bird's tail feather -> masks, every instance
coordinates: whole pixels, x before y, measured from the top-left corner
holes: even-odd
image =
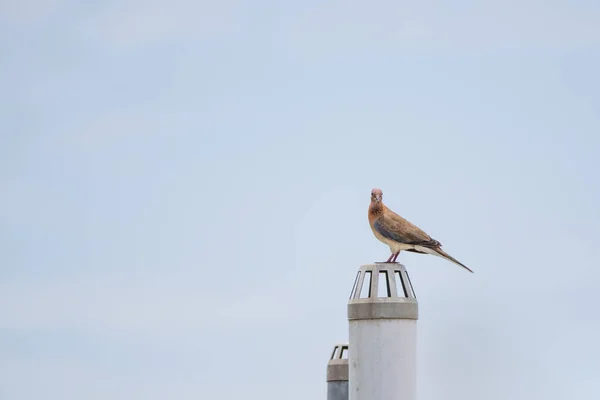
[[[433,249],[437,256],[444,258],[466,269],[472,273],[474,273],[473,271],[463,264],[445,252],[440,248],[435,248],[437,249]]]

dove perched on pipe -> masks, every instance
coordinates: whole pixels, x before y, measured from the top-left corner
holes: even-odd
[[[381,189],[376,188],[371,191],[371,200],[368,212],[369,223],[375,237],[382,242],[388,245],[392,253],[386,263],[395,263],[399,253],[403,250],[423,254],[428,254],[438,256],[454,263],[473,273],[473,271],[441,249],[441,243],[431,237],[419,228],[391,210],[382,201],[383,194]]]

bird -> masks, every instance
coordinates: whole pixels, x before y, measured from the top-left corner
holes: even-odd
[[[383,203],[383,193],[381,189],[376,188],[371,191],[371,200],[368,211],[368,217],[370,226],[375,237],[380,241],[388,245],[392,253],[385,263],[396,263],[396,260],[401,250],[423,254],[428,254],[437,256],[443,258],[460,266],[473,273],[472,270],[451,256],[441,249],[442,246],[440,242],[434,239],[418,227],[394,212]]]

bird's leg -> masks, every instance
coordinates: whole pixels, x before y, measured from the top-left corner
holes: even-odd
[[[394,256],[393,254],[393,258],[391,262],[394,263],[396,263],[396,260],[399,255],[400,251],[398,251]]]
[[[395,254],[393,253],[392,253],[386,262],[387,263],[388,263],[392,262],[392,258],[393,258]]]

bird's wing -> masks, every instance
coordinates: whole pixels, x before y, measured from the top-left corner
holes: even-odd
[[[374,227],[382,236],[400,243],[416,245],[433,248],[440,246],[439,242],[433,239],[427,234],[419,228],[405,219],[387,209],[378,219],[374,221]]]

